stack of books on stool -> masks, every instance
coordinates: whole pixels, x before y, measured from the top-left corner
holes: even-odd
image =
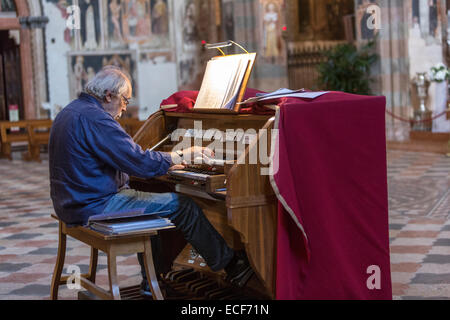
[[[169,228],[173,228],[174,224],[169,219],[159,216],[164,213],[170,213],[167,211],[162,211],[146,213],[144,208],[141,209],[136,209],[111,213],[107,213],[91,216],[88,221],[88,227],[96,231],[109,235],[114,235],[127,234],[135,232],[140,232],[150,230],[157,230]]]

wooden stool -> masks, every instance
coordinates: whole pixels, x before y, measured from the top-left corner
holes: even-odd
[[[157,230],[166,228],[155,229],[144,231],[118,235],[106,235],[86,227],[67,227],[65,223],[60,220],[54,215],[51,216],[59,221],[59,237],[58,254],[52,280],[50,297],[53,301],[58,299],[58,290],[60,285],[66,284],[69,276],[61,277],[63,269],[66,252],[66,237],[68,235],[90,246],[91,250],[90,263],[88,274],[82,274],[80,278],[80,285],[90,292],[102,299],[112,299],[117,300],[121,299],[117,271],[116,256],[120,255],[136,253],[143,253],[145,269],[150,288],[154,299],[160,300],[164,299],[159,286],[155,272],[153,261],[150,236],[157,235]],[[95,284],[98,256],[98,250],[105,252],[107,256],[109,283],[110,291],[107,291]]]

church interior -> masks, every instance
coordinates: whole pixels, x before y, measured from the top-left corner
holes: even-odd
[[[73,274],[72,266],[100,288],[92,290],[102,296],[141,299],[137,291],[143,275],[135,252],[117,256],[117,267],[111,268],[110,256],[101,249],[93,260],[93,247],[75,238],[56,216],[50,193],[48,136],[56,117],[85,87],[105,65],[114,65],[129,73],[133,92],[126,112],[117,122],[145,150],[164,140],[170,129],[193,128],[198,119],[205,129],[278,129],[280,140],[272,145],[272,156],[280,154],[280,166],[274,174],[272,161],[252,165],[225,164],[215,178],[208,176],[202,197],[196,182],[184,187],[181,181],[173,186],[164,177],[154,183],[133,178],[133,189],[183,192],[196,198],[213,224],[235,248],[245,248],[255,272],[247,290],[220,289],[222,276],[211,273],[195,249],[186,246],[176,259],[178,267],[166,274],[161,288],[166,299],[170,299],[169,286],[177,299],[237,300],[242,299],[345,299],[450,300],[450,0],[114,0],[0,0],[0,187],[0,300],[94,299],[84,286],[75,288],[55,281],[62,244],[66,247],[63,274]],[[210,45],[228,43],[219,50],[227,54],[256,53],[256,57],[239,95],[240,100],[286,88],[304,93],[325,92],[324,96],[306,99],[280,97],[271,104],[243,105],[238,113],[191,112],[199,91],[204,87],[207,64],[221,53]],[[382,289],[361,280],[361,285],[344,283],[346,279],[370,279],[372,265],[381,265]],[[298,286],[287,283],[301,271],[322,280],[299,280]],[[338,243],[353,237],[358,245]],[[292,244],[291,252],[279,245],[284,241]],[[296,230],[295,246],[287,230]],[[326,281],[341,288],[327,291]],[[115,292],[112,280],[120,283],[120,291]],[[62,229],[68,232],[67,240],[62,241]],[[92,261],[98,269],[92,278]],[[270,167],[269,174],[255,173]],[[330,259],[343,260],[329,266]],[[363,248],[374,253],[359,254]],[[345,270],[350,274],[338,275],[339,270]],[[168,229],[160,234],[173,235]]]

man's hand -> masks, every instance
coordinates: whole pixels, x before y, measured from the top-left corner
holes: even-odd
[[[190,148],[183,150],[183,157],[185,161],[190,162],[203,162],[207,163],[211,160],[210,159],[214,157],[214,152],[210,149],[206,147],[203,147],[195,146]]]
[[[179,164],[175,165],[169,168],[168,171],[181,170],[185,169],[186,166],[183,164]]]
[[[183,164],[182,161],[183,161],[185,166],[188,163],[211,163],[214,156],[214,153],[210,148],[204,147],[195,146],[182,150],[183,154],[183,159],[181,159],[176,152],[171,152],[172,162],[177,165]]]

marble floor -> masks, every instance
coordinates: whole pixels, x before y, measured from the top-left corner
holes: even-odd
[[[450,158],[440,154],[402,151],[388,151],[389,215],[391,266],[394,299],[450,299]],[[52,274],[56,257],[58,240],[57,233],[57,222],[50,217],[53,210],[49,195],[48,162],[44,157],[44,161],[38,164],[21,161],[19,156],[12,161],[0,159],[0,299],[48,299]],[[125,286],[140,284],[140,269],[135,255],[123,256],[118,259],[118,269],[120,285]],[[75,240],[68,238],[66,268],[72,265],[80,268],[82,273],[88,270],[90,249]],[[106,257],[100,254],[97,281],[103,288],[107,289]],[[77,299],[77,290],[71,290],[63,286],[60,290],[60,298],[65,299]]]

